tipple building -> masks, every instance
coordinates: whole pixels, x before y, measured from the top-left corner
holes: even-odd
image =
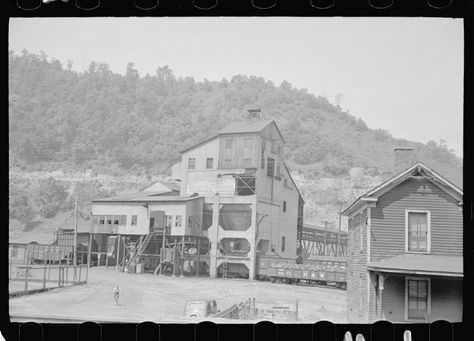
[[[254,280],[257,254],[269,254],[297,258],[297,234],[302,225],[303,208],[304,202],[283,160],[285,142],[274,120],[250,120],[245,122],[231,123],[216,135],[182,151],[181,161],[172,167],[172,178],[179,186],[179,192],[172,186],[165,188],[157,182],[142,192],[124,196],[94,200],[92,204],[93,219],[90,232],[109,238],[108,256],[116,257],[113,263],[119,268],[132,268],[141,263],[149,270],[163,271],[168,264],[173,264],[175,274],[184,273],[217,277],[231,273]],[[119,238],[111,243],[110,237]]]

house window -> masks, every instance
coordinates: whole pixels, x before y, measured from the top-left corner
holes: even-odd
[[[285,250],[285,237],[282,237],[281,250],[283,253]]]
[[[232,149],[232,146],[233,140],[229,138],[227,139],[225,139],[225,149]]]
[[[275,160],[272,158],[267,158],[267,176],[274,176],[274,174]]]
[[[411,252],[430,252],[430,211],[406,211],[406,251]]]
[[[99,216],[97,215],[93,215],[93,224],[95,225],[99,223]]]
[[[195,160],[196,162],[195,158],[189,158],[188,161],[188,169],[195,169]]]
[[[283,212],[286,212],[287,208],[287,202],[285,201],[283,201]]]
[[[131,224],[132,226],[136,226],[137,224],[137,215],[132,215],[131,218]]]
[[[108,216],[106,217],[107,225],[111,225],[112,224],[113,216]]]
[[[213,158],[207,158],[206,161],[206,169],[212,169],[213,167]]]
[[[105,223],[105,217],[104,215],[100,215],[99,218],[99,224],[104,225]]]
[[[181,227],[182,225],[182,217],[181,215],[177,215],[175,218],[175,227]]]
[[[420,278],[406,278],[405,285],[405,294],[406,302],[405,306],[406,320],[426,320],[427,315],[430,314],[430,279]]]
[[[264,169],[265,169],[265,161],[264,150],[262,147],[261,162],[261,168]]]
[[[120,218],[121,217],[116,215],[114,216],[113,217],[113,224],[115,225],[119,225]]]

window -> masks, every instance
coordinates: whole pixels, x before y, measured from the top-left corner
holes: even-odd
[[[106,216],[107,225],[111,225],[112,224],[113,216]]]
[[[137,215],[132,215],[131,218],[131,224],[132,226],[136,226],[137,224]]]
[[[283,212],[286,212],[287,208],[287,202],[285,201],[283,201]]]
[[[121,215],[119,216],[120,218],[119,225],[121,226],[125,226],[126,224],[126,215]]]
[[[99,218],[99,224],[104,225],[105,223],[105,217],[104,215],[100,215]]]
[[[427,315],[430,314],[430,298],[431,294],[430,291],[430,279],[424,278],[411,278],[407,277],[405,283],[405,315],[407,320],[426,320]]]
[[[262,147],[261,162],[261,168],[264,169],[265,169],[265,161],[264,150]]]
[[[233,141],[231,138],[227,138],[226,140],[225,138],[225,149],[232,149],[232,145]]]
[[[175,218],[175,227],[181,227],[182,225],[182,217],[181,215],[177,215]]]
[[[97,215],[93,215],[93,224],[98,224],[99,222],[99,216]]]
[[[283,253],[285,250],[285,237],[282,237],[281,250]]]
[[[406,251],[411,252],[430,252],[430,211],[406,211]]]
[[[115,225],[119,225],[120,216],[114,215],[113,218],[113,224]]]
[[[213,167],[213,158],[207,158],[206,161],[206,169],[212,169]]]
[[[274,172],[275,160],[272,158],[267,158],[267,176],[274,176]]]
[[[171,228],[173,219],[173,216],[171,215],[166,215],[165,218],[165,222],[167,227]]]
[[[196,162],[195,158],[189,158],[188,161],[188,169],[195,169],[195,160]]]

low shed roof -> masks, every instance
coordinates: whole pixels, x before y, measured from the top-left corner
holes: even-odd
[[[368,264],[368,269],[371,270],[385,272],[406,274],[429,275],[459,277],[463,277],[463,256],[457,256],[435,255],[429,254],[406,254],[397,256],[377,261],[373,261]]]

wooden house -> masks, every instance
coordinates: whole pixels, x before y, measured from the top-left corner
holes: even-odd
[[[350,322],[370,323],[383,319],[393,322],[430,322],[441,319],[453,322],[462,321],[463,255],[463,216],[462,207],[463,193],[461,189],[424,164],[419,162],[401,172],[391,179],[361,196],[342,213],[349,218],[347,317]]]

